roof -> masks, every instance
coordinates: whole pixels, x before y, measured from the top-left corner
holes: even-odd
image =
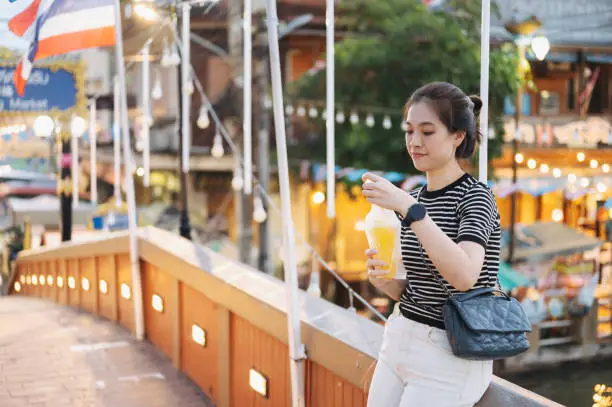
[[[514,256],[514,261],[536,261],[553,258],[559,256],[564,256],[593,249],[604,244],[601,240],[591,237],[561,223],[553,222],[538,222],[531,225],[522,227],[517,224],[516,235],[517,239]],[[502,258],[507,258],[508,246],[508,237],[506,232],[503,241]]]
[[[608,0],[493,0],[497,5],[501,18],[493,13],[491,17],[491,37],[508,40],[512,37],[503,27],[505,22],[510,21],[514,17],[518,21],[522,21],[532,16],[536,16],[543,24],[536,34],[546,35],[552,45],[612,47],[612,1]]]

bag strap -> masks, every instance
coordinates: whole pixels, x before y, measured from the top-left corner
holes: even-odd
[[[420,240],[417,236],[418,247],[420,251],[421,259],[427,271],[435,277],[449,297],[455,297],[448,289],[445,284],[443,280],[439,277],[437,272],[432,271],[426,258],[425,257],[424,250]],[[496,277],[496,285],[493,287],[485,287],[478,289],[474,290],[475,296],[482,294],[479,290],[484,289],[490,289],[494,291],[498,291],[506,295],[501,288],[501,284],[499,278],[499,271]],[[417,193],[417,202],[420,203],[420,200],[422,189]],[[408,285],[410,285],[408,275],[407,277]],[[486,250],[485,255],[486,257]]]

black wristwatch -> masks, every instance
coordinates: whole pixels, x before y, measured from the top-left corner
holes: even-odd
[[[425,206],[419,203],[415,203],[409,208],[401,223],[405,227],[410,227],[412,223],[424,219],[427,213]]]

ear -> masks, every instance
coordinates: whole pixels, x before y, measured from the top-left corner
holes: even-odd
[[[455,148],[458,148],[461,144],[465,138],[466,134],[464,131],[459,131],[455,133],[454,132],[453,138],[454,136],[454,141],[453,143]]]

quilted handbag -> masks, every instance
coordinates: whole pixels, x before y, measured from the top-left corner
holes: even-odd
[[[530,346],[527,336],[527,332],[531,332],[531,325],[520,303],[494,287],[486,287],[455,295],[450,295],[443,308],[443,314],[447,335],[454,355],[463,358],[473,360],[488,360],[501,359],[517,355],[528,350]]]

